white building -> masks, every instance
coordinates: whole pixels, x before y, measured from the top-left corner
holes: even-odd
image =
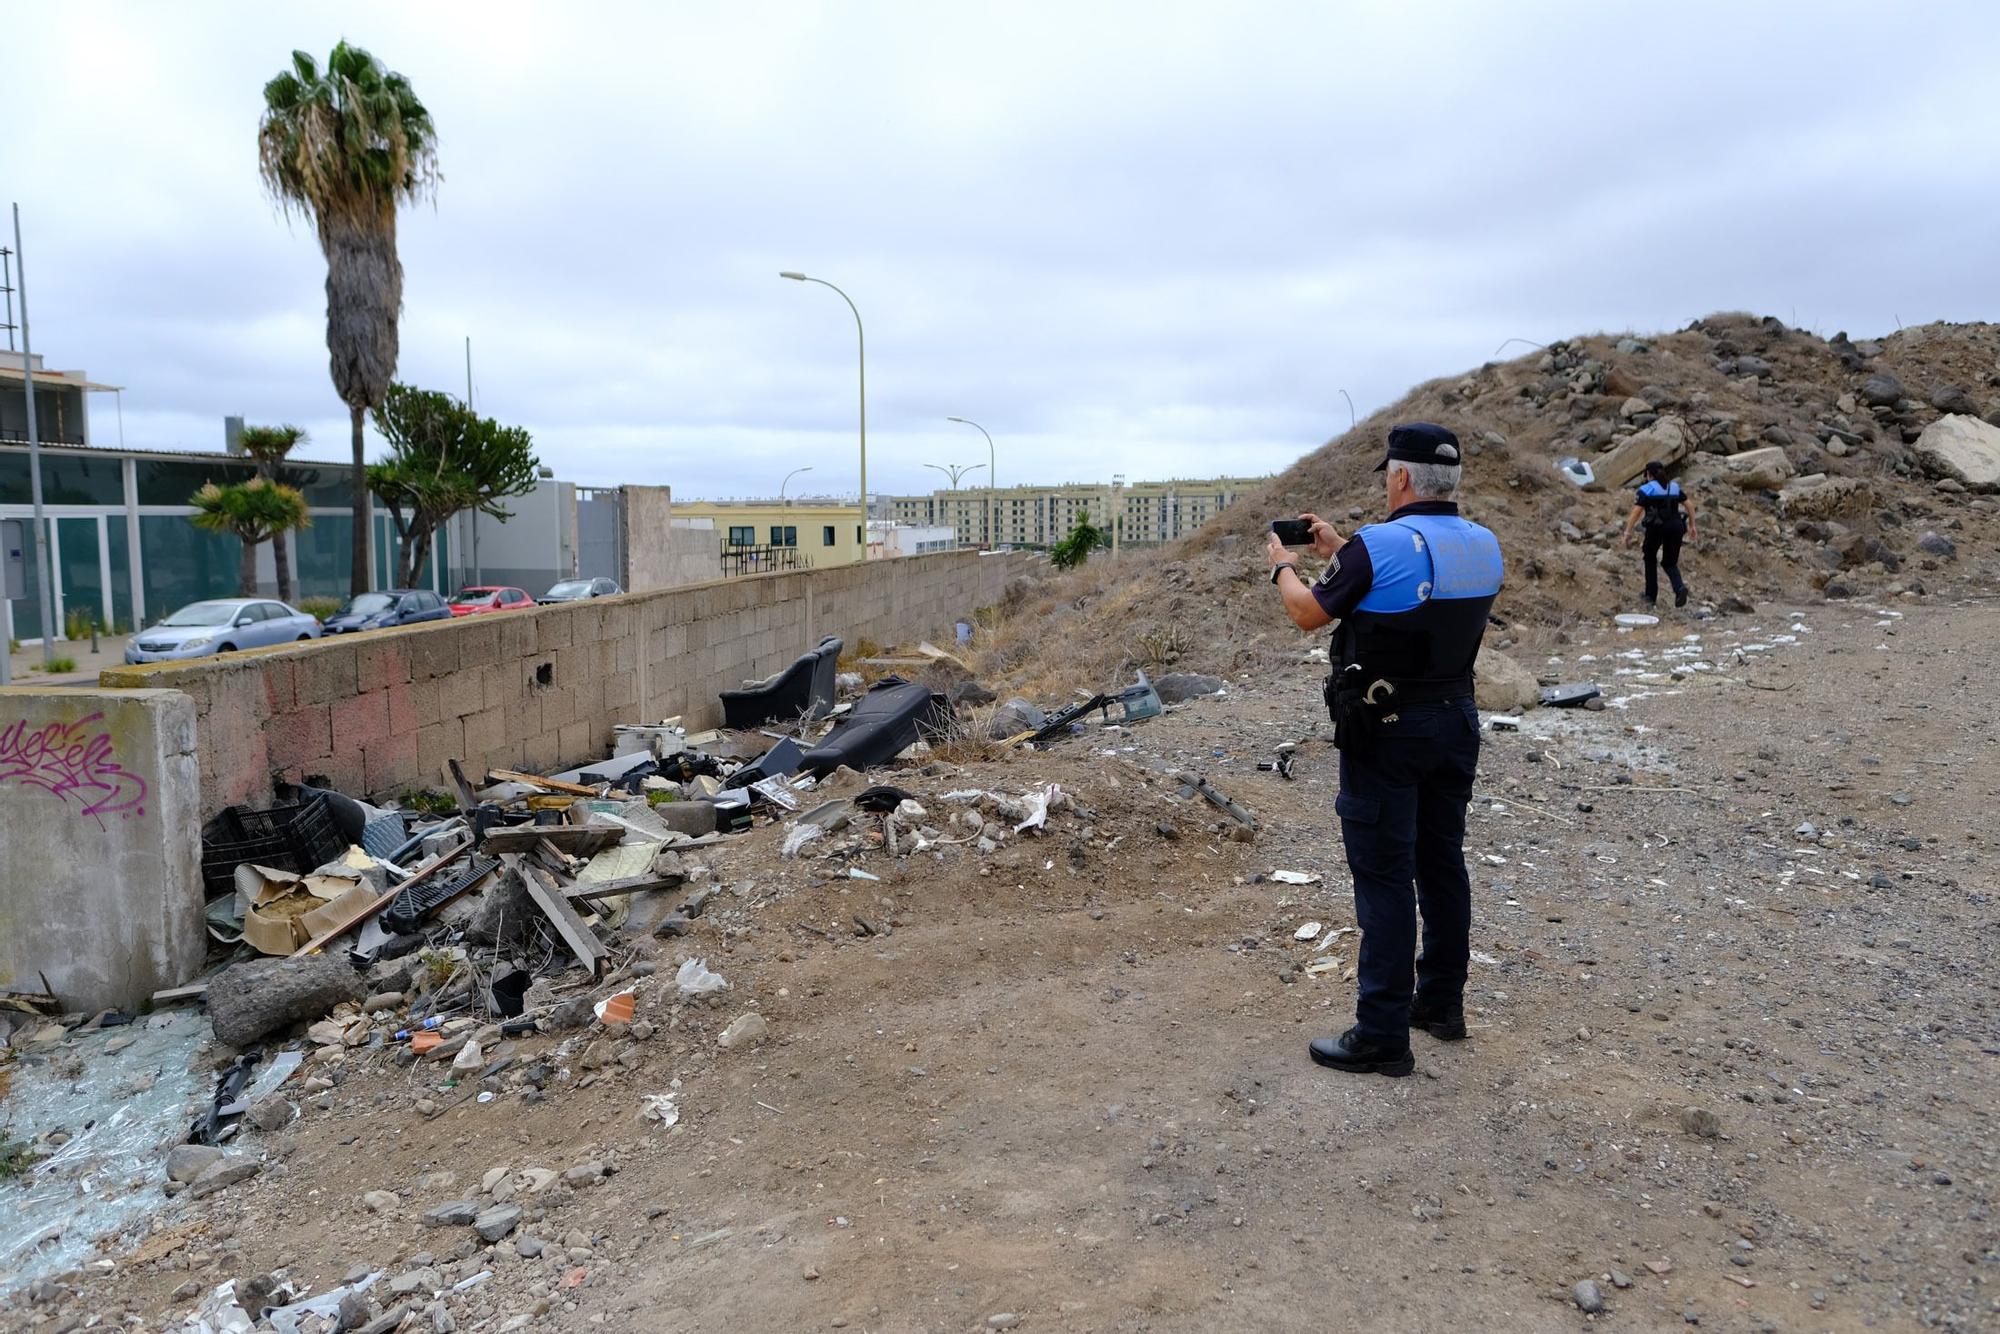
[[[869,523],[869,541],[868,558],[875,559],[919,555],[958,549],[957,530],[953,526],[909,524],[875,519]]]

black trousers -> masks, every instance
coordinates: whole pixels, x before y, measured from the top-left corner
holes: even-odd
[[[1360,929],[1357,1024],[1365,1037],[1393,1045],[1407,1044],[1412,995],[1429,1006],[1461,1005],[1469,957],[1470,891],[1462,844],[1479,749],[1478,717],[1472,699],[1405,706],[1364,748],[1342,749],[1337,803]],[[1422,956],[1418,959],[1418,911],[1422,914]]]
[[[1676,594],[1685,593],[1686,585],[1679,570],[1679,559],[1685,530],[1683,526],[1676,525],[1671,527],[1649,527],[1644,530],[1642,551],[1645,570],[1645,599],[1649,604],[1657,599],[1659,567],[1663,567]]]

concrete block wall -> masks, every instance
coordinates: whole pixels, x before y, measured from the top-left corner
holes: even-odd
[[[889,644],[920,636],[948,636],[952,621],[998,601],[1009,579],[1033,566],[1038,558],[958,552],[811,571],[777,573],[320,641],[190,662],[108,670],[100,678],[106,687],[171,689],[186,694],[196,714],[202,818],[230,804],[265,804],[276,779],[315,779],[353,795],[387,796],[441,785],[444,761],[457,758],[469,769],[548,770],[599,758],[607,752],[613,724],[683,715],[691,728],[720,722],[719,691],[779,671],[826,633]]]
[[[201,817],[195,710],[188,696],[169,690],[116,691],[43,687],[0,690],[0,989],[53,992],[68,1010],[133,1009],[158,989],[181,984],[199,968],[205,953],[199,836]]]

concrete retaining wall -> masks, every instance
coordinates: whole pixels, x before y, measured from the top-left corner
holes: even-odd
[[[326,640],[216,659],[106,671],[102,686],[170,688],[188,695],[198,716],[201,816],[235,803],[265,804],[275,778],[310,778],[354,795],[384,796],[440,785],[443,762],[461,758],[468,768],[551,770],[605,755],[613,724],[683,715],[692,729],[720,722],[718,691],[778,671],[827,633],[888,644],[919,636],[948,637],[952,621],[998,601],[1009,579],[1036,564],[1036,557],[950,553],[818,570],[771,574]]]
[[[199,833],[202,816],[194,700],[176,690],[0,689],[0,988],[40,992],[46,984],[69,1010],[131,1009],[159,989],[182,983],[200,967],[204,954]]]

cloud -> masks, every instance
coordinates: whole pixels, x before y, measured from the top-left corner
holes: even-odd
[[[1364,414],[1418,381],[1478,364],[1511,336],[1543,340],[1588,329],[1673,327],[1715,308],[1752,308],[1827,331],[1993,314],[2000,278],[1983,258],[2000,189],[2000,106],[1988,93],[2000,12],[1978,3],[1930,8],[1922,78],[1885,74],[1882,11],[1857,5],[1680,5],[1650,10],[1545,5],[764,5],[723,9],[607,3],[587,6],[44,7],[15,18],[25,58],[0,91],[6,123],[33,130],[9,143],[8,191],[23,204],[37,345],[51,361],[125,386],[124,435],[135,445],[213,447],[225,413],[308,425],[317,457],[344,457],[348,422],[326,379],[321,262],[310,226],[278,217],[256,182],[253,141],[262,85],[296,45],[321,53],[343,34],[410,76],[440,125],[444,181],[435,205],[403,214],[402,378],[461,392],[470,335],[479,407],[532,430],[546,462],[575,481],[667,483],[681,496],[763,494],[802,462],[822,488],[855,485],[856,330],[834,293],[776,278],[795,267],[842,284],[867,320],[871,486],[929,490],[928,462],[984,462],[985,441],[944,416],[974,416],[995,433],[1002,482],[1273,471],[1346,425],[1345,389]]]

